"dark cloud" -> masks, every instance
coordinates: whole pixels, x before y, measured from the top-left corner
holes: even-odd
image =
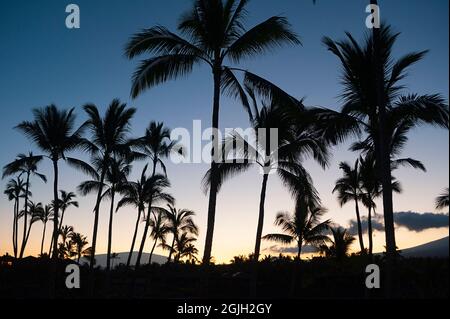
[[[445,227],[449,226],[449,214],[423,213],[414,212],[408,211],[410,212],[398,212],[394,214],[395,223],[397,227],[403,227],[411,231],[420,232],[425,230]],[[372,226],[374,231],[384,231],[384,223],[382,214],[378,214],[372,218]],[[350,234],[355,235],[357,234],[357,223],[355,219],[349,221],[349,226],[348,230]],[[367,234],[367,217],[363,216],[361,219],[363,232]]]
[[[276,254],[297,254],[299,248],[295,247],[283,247],[276,245],[272,246],[264,249],[263,251]],[[313,253],[318,251],[315,247],[308,245],[306,245],[302,247],[302,253]]]
[[[420,232],[429,229],[440,228],[449,226],[449,215],[447,214],[426,213],[408,212],[399,212],[394,214],[394,219],[397,226],[404,227],[411,231]]]

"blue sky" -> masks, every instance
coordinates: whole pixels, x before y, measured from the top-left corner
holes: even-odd
[[[95,103],[103,111],[113,98],[118,98],[139,110],[133,122],[133,135],[141,135],[150,120],[164,121],[167,126],[191,128],[193,120],[202,120],[204,127],[209,127],[212,95],[211,73],[207,68],[201,67],[185,79],[165,84],[146,92],[134,101],[130,97],[131,75],[138,61],[128,61],[123,54],[123,48],[130,35],[143,28],[159,24],[175,29],[178,17],[191,3],[183,0],[150,1],[146,0],[75,0],[81,11],[81,29],[70,30],[65,27],[67,1],[2,1],[0,13],[2,48],[0,52],[0,90],[2,115],[0,119],[1,148],[0,161],[1,166],[12,160],[16,154],[33,149],[29,142],[12,128],[21,121],[31,118],[31,109],[54,103],[63,108],[76,107],[80,122],[84,118],[80,107],[87,102]],[[255,1],[250,1],[248,27],[275,14],[286,15],[301,38],[304,46],[285,48],[246,62],[240,65],[269,79],[296,97],[306,97],[306,104],[340,109],[339,65],[337,59],[321,45],[321,38],[326,35],[336,39],[342,39],[346,30],[360,40],[365,32],[366,0],[319,0],[315,6],[310,0]],[[382,18],[402,33],[394,50],[395,57],[413,51],[430,49],[428,56],[413,68],[405,82],[409,92],[423,93],[442,93],[448,100],[448,47],[448,0],[412,1],[391,1],[380,1]],[[404,194],[396,197],[395,210],[433,211],[433,197],[448,185],[448,131],[422,127],[412,133],[403,155],[423,160],[428,169],[428,174],[405,169],[395,174],[403,182]],[[215,249],[218,258],[227,258],[238,253],[248,253],[252,249],[256,224],[260,182],[258,171],[252,171],[227,183],[219,197]],[[207,198],[200,191],[200,181],[207,167],[203,165],[167,165],[173,186],[171,191],[178,201],[177,206],[195,209],[198,214],[197,220],[202,230],[198,245],[202,248],[206,221]],[[345,143],[336,149],[331,167],[326,172],[310,161],[305,164],[312,174],[325,206],[330,210],[329,217],[344,225],[354,216],[352,206],[340,208],[331,192],[334,182],[339,176],[338,163],[343,160],[354,161],[356,155],[348,151]],[[272,221],[277,211],[291,209],[293,204],[289,196],[275,177],[269,184],[265,232],[273,230]],[[221,107],[221,127],[248,127],[247,117],[237,102],[224,98]],[[127,209],[115,215],[117,226],[116,251],[128,250],[131,235],[130,230],[135,217],[133,210]],[[80,199],[81,207],[78,212],[68,213],[67,222],[73,224],[77,230],[91,237],[92,197]],[[9,247],[10,205],[3,196],[0,201],[0,254]],[[84,177],[79,173],[63,166],[61,188],[72,191]],[[50,184],[44,185],[36,181],[33,185],[36,201],[50,201]],[[105,247],[106,231],[106,216],[104,212],[100,229],[100,250]],[[51,178],[51,172],[47,162],[41,169]],[[133,175],[137,176],[142,165],[138,164]],[[434,233],[425,238],[441,236]],[[410,242],[421,242],[419,237]]]

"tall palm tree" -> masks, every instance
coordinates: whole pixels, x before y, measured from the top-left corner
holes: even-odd
[[[329,228],[330,220],[328,220],[321,222],[321,217],[325,214],[326,210],[322,207],[314,205],[311,201],[299,198],[296,203],[294,215],[284,212],[278,213],[275,221],[275,225],[281,227],[284,233],[285,234],[269,234],[264,236],[263,239],[278,242],[282,244],[290,244],[294,242],[296,243],[298,248],[297,259],[300,261],[303,245],[308,244],[318,248],[323,245],[329,240],[325,233]]]
[[[45,240],[46,228],[47,222],[51,220],[53,217],[53,210],[51,206],[50,205],[46,205],[36,216],[36,218],[40,220],[43,224],[44,225],[43,229],[43,233],[42,237],[40,254],[42,257],[43,253],[44,242]]]
[[[116,210],[118,210],[124,206],[129,205],[134,206],[138,212],[130,250],[127,260],[126,266],[130,268],[131,259],[133,254],[138,231],[139,225],[141,218],[142,213],[145,212],[147,200],[146,187],[147,179],[146,173],[148,166],[147,164],[143,170],[140,178],[137,182],[133,182],[129,181],[124,184],[121,190],[122,197],[118,202]]]
[[[170,187],[170,182],[166,177],[162,175],[156,174],[146,180],[144,187],[144,191],[146,200],[147,208],[147,212],[145,220],[145,224],[142,238],[139,249],[135,267],[139,268],[146,240],[148,236],[148,232],[151,224],[151,220],[150,216],[153,208],[160,203],[167,202],[165,203],[173,204],[175,199],[164,191]]]
[[[176,141],[170,141],[170,130],[161,123],[157,123],[152,121],[149,125],[145,132],[144,136],[134,141],[134,145],[140,153],[150,158],[152,165],[152,176],[155,175],[158,164],[162,169],[165,175],[167,175],[166,167],[162,159],[169,157],[170,153],[180,148]]]
[[[190,235],[191,234],[198,236],[198,226],[194,223],[193,216],[195,216],[195,212],[190,210],[184,209],[176,209],[173,205],[168,205],[168,210],[166,210],[165,215],[167,221],[167,225],[173,237],[172,243],[169,250],[168,262],[170,262],[173,254],[175,245],[179,241],[182,234]]]
[[[249,0],[194,0],[192,8],[182,16],[178,26],[181,36],[177,35],[166,28],[161,26],[156,26],[136,34],[131,38],[126,48],[126,55],[131,59],[146,52],[155,56],[141,62],[133,77],[132,96],[136,97],[146,89],[190,73],[195,65],[203,63],[210,67],[213,75],[214,89],[213,99],[212,128],[217,130],[219,126],[220,94],[224,91],[235,97],[241,99],[247,110],[250,108],[247,98],[234,72],[237,70],[225,65],[229,62],[238,63],[247,58],[261,54],[285,44],[300,44],[297,35],[292,31],[286,18],[278,16],[270,18],[247,31],[244,27],[246,8]],[[211,255],[215,217],[215,210],[217,194],[217,180],[216,176],[217,164],[213,159],[211,163],[212,179],[208,211],[208,222],[203,261],[209,263]],[[212,137],[214,150],[218,150],[219,143],[216,131]]]
[[[84,109],[88,116],[87,126],[91,134],[89,141],[85,145],[92,157],[92,162],[101,170],[95,174],[89,170],[89,175],[93,176],[98,175],[99,186],[97,190],[97,196],[94,208],[94,219],[92,243],[92,250],[90,267],[93,269],[96,250],[99,216],[100,204],[102,199],[104,183],[111,159],[115,156],[122,156],[129,153],[130,144],[128,140],[128,134],[130,130],[130,122],[136,111],[134,108],[127,108],[126,104],[122,103],[117,98],[110,103],[103,118],[101,116],[96,106],[92,104],[85,105]]]
[[[58,233],[59,227],[58,221],[59,211],[58,188],[59,168],[58,163],[62,158],[69,162],[76,162],[76,160],[65,156],[68,152],[72,151],[81,145],[82,135],[84,128],[84,124],[75,130],[75,118],[74,109],[66,110],[59,110],[54,104],[41,109],[33,109],[34,118],[33,122],[25,121],[19,124],[17,128],[36,144],[41,150],[47,153],[46,157],[52,161],[54,175],[53,192],[54,201],[56,204],[54,208],[54,212],[53,246],[57,247]],[[51,255],[53,259],[58,258],[56,248]]]
[[[351,201],[355,201],[355,209],[357,221],[359,244],[361,253],[365,252],[363,237],[363,233],[360,213],[359,204],[362,194],[361,187],[360,164],[359,160],[356,160],[353,169],[349,164],[345,162],[341,162],[339,166],[343,173],[343,177],[337,180],[333,193],[337,192],[340,205],[343,206]]]
[[[392,56],[392,49],[399,35],[392,32],[390,27],[384,25],[379,29],[374,28],[372,34],[366,37],[365,43],[361,45],[347,32],[347,40],[336,42],[326,37],[323,41],[330,51],[338,57],[343,67],[343,75],[344,91],[342,95],[344,102],[342,112],[355,118],[373,143],[383,188],[383,205],[387,252],[390,260],[394,258],[396,249],[391,186],[392,180],[390,162],[391,158],[392,132],[408,131],[420,124],[428,124],[443,127],[449,129],[449,114],[448,105],[440,94],[424,95],[411,94],[403,97],[400,92],[405,88],[400,82],[406,77],[408,69],[423,58],[427,51],[410,53],[395,61]],[[396,127],[391,123],[404,123]],[[406,143],[407,139],[403,139],[402,144]],[[403,118],[404,122],[397,120]]]
[[[78,264],[82,256],[90,256],[91,252],[91,247],[87,248],[85,247],[89,244],[87,240],[87,237],[82,235],[79,233],[72,233],[70,239],[73,245],[75,254],[76,255]]]
[[[326,144],[317,132],[306,126],[295,126],[288,112],[274,102],[267,106],[263,106],[260,111],[255,105],[252,125],[253,141],[249,141],[244,137],[235,132],[224,141],[223,149],[226,157],[225,163],[218,164],[218,173],[219,179],[218,191],[225,180],[254,166],[259,166],[263,176],[260,198],[258,223],[256,235],[254,257],[256,261],[259,257],[264,220],[264,212],[266,193],[269,177],[272,173],[276,172],[285,185],[293,192],[294,196],[300,192],[303,196],[307,196],[318,205],[319,199],[309,174],[301,163],[304,158],[313,157],[322,167],[326,167],[328,163],[328,152]],[[210,170],[206,175],[203,182],[205,188],[210,185],[212,175]],[[277,147],[270,139],[275,139],[272,135],[275,129],[277,133]],[[230,159],[229,153],[233,155]]]
[[[149,258],[148,264],[151,265],[154,251],[159,240],[163,246],[166,242],[166,236],[171,232],[171,228],[167,225],[166,220],[166,210],[161,209],[155,206],[152,210],[150,217],[151,219],[150,223],[151,231],[149,236],[154,240],[154,243],[151,250]]]
[[[325,256],[338,259],[336,260],[341,260],[348,256],[351,246],[356,239],[348,233],[347,230],[341,227],[331,227],[330,229],[332,234],[332,238],[330,241],[331,245],[324,245],[320,247],[321,252],[325,254]]]
[[[39,163],[43,160],[43,156],[36,156],[31,152],[27,155],[23,154],[19,154],[15,160],[4,167],[3,170],[2,178],[18,174],[20,176],[25,175],[25,194],[24,207],[23,236],[22,244],[20,252],[19,258],[23,258],[23,253],[25,249],[26,243],[25,238],[27,231],[27,227],[28,223],[27,218],[28,215],[27,210],[28,196],[28,192],[30,188],[30,178],[32,175],[36,176],[45,182],[47,181],[46,176],[42,174],[37,172],[38,167]]]
[[[19,216],[20,198],[24,197],[26,187],[25,186],[25,182],[19,177],[15,178],[17,179],[12,179],[8,181],[4,194],[8,196],[8,200],[14,201],[13,222],[13,238],[12,236],[14,258],[17,258],[18,250],[18,224]],[[30,191],[27,195],[30,196]]]
[[[440,210],[445,208],[448,207],[449,207],[449,188],[448,188],[444,190],[444,191],[440,196],[436,198],[436,209]]]

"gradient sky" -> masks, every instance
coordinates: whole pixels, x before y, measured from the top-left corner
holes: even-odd
[[[211,73],[204,67],[197,68],[189,78],[165,84],[144,93],[136,100],[130,100],[131,75],[138,61],[129,62],[123,55],[123,48],[129,36],[140,29],[160,24],[174,30],[179,16],[189,5],[190,1],[178,0],[153,1],[147,0],[75,0],[81,11],[81,29],[71,31],[65,27],[65,7],[71,2],[58,0],[24,1],[1,0],[0,5],[0,30],[2,46],[0,53],[0,91],[1,103],[0,132],[1,140],[0,167],[13,160],[16,154],[32,150],[39,153],[22,135],[12,128],[21,121],[32,118],[31,109],[54,103],[63,108],[76,107],[79,122],[85,119],[80,106],[91,101],[103,111],[113,98],[118,98],[139,110],[133,122],[133,135],[142,135],[150,120],[164,121],[166,126],[192,128],[192,120],[202,120],[204,127],[209,127],[212,95]],[[340,109],[339,65],[337,59],[322,46],[321,38],[326,35],[340,40],[348,30],[360,40],[365,32],[366,0],[319,0],[315,6],[310,0],[255,1],[250,2],[248,27],[275,14],[286,15],[302,39],[303,47],[286,48],[249,61],[242,66],[269,79],[296,97],[306,97],[306,104]],[[395,57],[416,50],[430,49],[428,56],[412,69],[405,83],[410,93],[442,93],[448,101],[449,37],[448,0],[416,1],[380,1],[382,18],[402,33],[394,50]],[[421,127],[410,134],[410,140],[402,155],[422,160],[428,169],[427,173],[405,169],[395,172],[404,186],[404,194],[395,197],[395,211],[433,212],[435,197],[448,185],[449,143],[448,131],[425,127]],[[250,253],[254,247],[261,177],[255,170],[227,182],[218,198],[213,255],[219,261],[228,261],[233,255]],[[173,186],[170,192],[177,198],[177,207],[193,209],[197,212],[196,220],[201,230],[198,246],[202,250],[206,228],[207,197],[200,190],[201,178],[207,169],[207,165],[175,165],[168,163],[168,173]],[[313,177],[324,204],[329,210],[328,217],[344,226],[354,217],[353,204],[340,208],[331,192],[335,181],[339,176],[338,163],[344,160],[353,162],[357,155],[348,151],[348,143],[336,148],[330,169],[324,171],[314,162],[305,163]],[[275,176],[269,182],[264,233],[276,231],[272,224],[277,211],[293,209],[292,199]],[[136,212],[128,207],[115,215],[113,251],[121,252],[129,249]],[[93,197],[80,198],[80,209],[67,211],[65,222],[92,239]],[[448,235],[448,227],[416,233],[399,227],[397,232],[398,246],[403,249]],[[11,250],[12,205],[3,195],[0,199],[0,255]],[[224,98],[221,105],[221,127],[248,127],[246,114],[237,102]],[[82,174],[62,165],[61,188],[72,192],[84,178]],[[48,203],[51,199],[51,185],[33,181],[33,200]],[[107,206],[105,202],[101,214],[98,253],[106,252]],[[34,224],[30,240],[29,254],[39,250],[42,225]],[[384,234],[375,232],[375,246],[379,251],[384,244]],[[40,168],[52,181],[52,172],[48,162]],[[136,179],[144,163],[138,163],[131,178]],[[266,248],[273,244],[263,243]]]

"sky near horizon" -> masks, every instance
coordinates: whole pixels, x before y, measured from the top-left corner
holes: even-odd
[[[212,94],[212,79],[208,68],[198,66],[189,77],[161,85],[146,92],[133,101],[130,97],[131,76],[139,60],[129,61],[123,55],[124,45],[132,34],[144,28],[160,24],[174,30],[179,16],[190,6],[190,1],[174,0],[159,1],[139,0],[127,1],[123,0],[25,1],[1,0],[0,5],[0,30],[2,45],[0,52],[0,91],[1,103],[0,132],[0,167],[12,161],[18,153],[39,152],[25,137],[13,129],[20,121],[32,119],[32,108],[55,104],[62,108],[75,107],[79,123],[85,119],[81,106],[93,102],[103,111],[115,97],[138,109],[132,124],[132,135],[141,136],[151,120],[162,121],[170,128],[185,128],[192,130],[193,120],[201,120],[204,129],[210,126]],[[336,110],[340,108],[339,62],[320,42],[323,35],[342,40],[346,30],[360,40],[365,32],[366,0],[351,0],[347,1],[319,0],[314,6],[311,0],[254,1],[249,4],[247,26],[252,26],[273,15],[286,15],[301,38],[304,46],[282,48],[239,65],[269,79],[294,96],[305,97],[307,105],[328,107]],[[449,90],[448,0],[416,1],[398,0],[394,1],[380,0],[382,19],[402,33],[394,49],[395,58],[412,51],[430,50],[425,59],[413,67],[404,82],[408,88],[405,93],[441,93],[448,102]],[[395,212],[434,212],[434,199],[449,183],[449,132],[441,129],[421,127],[412,132],[402,156],[420,159],[428,169],[427,173],[404,168],[394,174],[402,182],[404,193],[394,197]],[[216,223],[212,255],[220,262],[228,262],[233,256],[252,252],[255,238],[261,178],[256,168],[227,182],[218,197]],[[201,191],[201,180],[208,167],[204,164],[175,165],[168,162],[168,175],[173,187],[168,191],[175,196],[177,208],[188,208],[197,212],[196,221],[201,229],[197,245],[202,253],[207,215],[207,197]],[[324,205],[329,211],[327,217],[344,226],[354,217],[353,204],[341,208],[332,192],[335,180],[340,176],[338,165],[340,161],[354,162],[357,155],[347,150],[349,142],[334,148],[331,166],[325,171],[312,161],[304,163],[313,178]],[[278,211],[292,211],[294,203],[275,175],[270,177],[268,189],[264,234],[278,231],[272,224]],[[114,217],[113,252],[123,252],[129,250],[136,213],[132,208],[123,208]],[[80,209],[69,209],[64,221],[91,240],[94,196],[79,199]],[[407,248],[448,236],[448,222],[446,227],[432,228],[420,232],[403,227],[396,229],[399,248]],[[239,103],[224,97],[221,104],[221,128],[248,127],[247,116]],[[3,194],[0,198],[0,255],[11,251],[12,205]],[[40,167],[50,180],[47,184],[32,180],[33,201],[48,203],[51,199],[52,171],[47,161]],[[72,192],[86,177],[62,164],[60,188]],[[69,30],[65,25],[65,8],[70,3],[78,4],[81,14],[81,28]],[[104,203],[101,213],[97,253],[106,252],[108,203]],[[35,254],[39,252],[42,224],[36,223],[32,228],[28,253]],[[375,249],[381,251],[384,244],[384,233],[375,232]],[[137,163],[130,179],[137,179],[144,164]],[[268,253],[273,243],[263,243],[263,254]],[[2,194],[7,180],[0,182]],[[145,251],[151,250],[149,240]]]

